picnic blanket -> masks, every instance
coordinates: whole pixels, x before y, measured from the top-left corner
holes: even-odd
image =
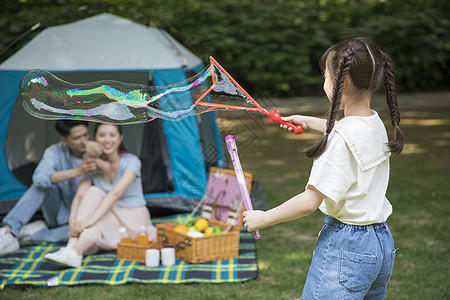
[[[177,258],[175,265],[170,266],[146,267],[143,263],[118,259],[115,251],[104,252],[84,257],[82,266],[78,268],[66,268],[46,262],[43,256],[47,253],[55,251],[65,244],[59,243],[54,243],[30,241],[22,241],[20,250],[0,256],[0,289],[7,287],[48,286],[64,285],[68,286],[92,284],[118,285],[128,283],[159,284],[242,282],[256,278],[258,274],[255,244],[252,234],[243,229],[240,234],[239,256],[237,258],[196,264],[192,264]],[[171,222],[183,219],[185,215],[178,215],[171,217],[153,219],[153,223]]]

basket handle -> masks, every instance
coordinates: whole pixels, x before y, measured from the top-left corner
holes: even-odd
[[[175,248],[175,250],[181,249],[185,249],[187,245],[188,246],[192,246],[192,240],[188,238],[184,238],[186,239],[183,241],[178,242],[171,245],[168,244],[168,240],[165,234],[164,235],[164,230],[158,230],[158,234],[161,236],[162,244],[163,247],[171,247]]]

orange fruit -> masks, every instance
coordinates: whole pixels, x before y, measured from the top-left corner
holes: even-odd
[[[204,235],[206,236],[208,235],[212,235],[213,233],[213,229],[215,228],[211,227],[207,227],[204,231]]]
[[[184,233],[182,234],[187,234],[188,232],[188,228],[187,226],[183,224],[178,224],[180,225],[176,225],[173,230],[177,232]]]
[[[197,231],[202,232],[209,226],[209,222],[204,218],[201,218],[196,221],[194,226]]]

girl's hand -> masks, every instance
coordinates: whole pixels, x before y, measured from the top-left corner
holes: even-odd
[[[69,237],[79,237],[81,230],[79,230],[79,226],[77,221],[75,221],[69,220]]]
[[[264,212],[260,210],[256,210],[252,211],[245,211],[243,214],[243,221],[244,225],[247,229],[250,232],[264,227],[265,226],[264,217]]]
[[[292,116],[285,117],[281,117],[281,120],[286,121],[288,121],[298,125],[301,125],[305,131],[308,128],[307,123],[307,116],[299,115],[290,115]],[[289,128],[288,126],[281,124],[280,123],[280,127],[284,129],[289,129],[287,130],[292,131],[292,128]]]
[[[70,223],[69,224],[69,237],[79,237],[79,236],[84,229],[88,227],[88,221],[86,220],[82,220],[84,221],[77,221]]]
[[[281,120],[285,121],[289,121],[293,123],[298,124],[302,126],[304,130],[309,129],[323,133],[325,132],[326,128],[326,124],[327,120],[325,119],[315,117],[300,115],[293,115],[291,116],[285,117],[281,117]],[[281,128],[287,129],[292,132],[292,129],[284,125],[280,125]]]

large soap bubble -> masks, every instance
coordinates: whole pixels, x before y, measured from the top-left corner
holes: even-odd
[[[211,72],[205,71],[185,81],[170,86],[156,87],[133,84],[127,84],[115,81],[100,81],[83,84],[74,84],[67,82],[44,70],[37,69],[29,72],[21,81],[19,96],[27,112],[36,117],[44,119],[82,119],[91,121],[127,124],[142,123],[158,118],[170,120],[178,120],[190,115],[203,112],[206,108],[195,105],[190,93],[204,93],[208,88],[208,78]]]
[[[253,111],[261,112],[269,116],[269,120],[287,125],[293,128],[295,133],[300,133],[301,127],[282,121],[277,111],[269,112],[263,108],[211,57],[209,66],[201,72],[186,80],[172,85],[164,86],[148,86],[136,84],[129,84],[116,81],[99,81],[82,84],[75,84],[67,82],[44,70],[36,69],[31,71],[22,79],[18,98],[23,102],[25,110],[35,117],[46,119],[81,119],[91,121],[124,124],[144,123],[158,118],[175,121],[182,119],[190,115],[194,115],[217,109],[227,109]]]

